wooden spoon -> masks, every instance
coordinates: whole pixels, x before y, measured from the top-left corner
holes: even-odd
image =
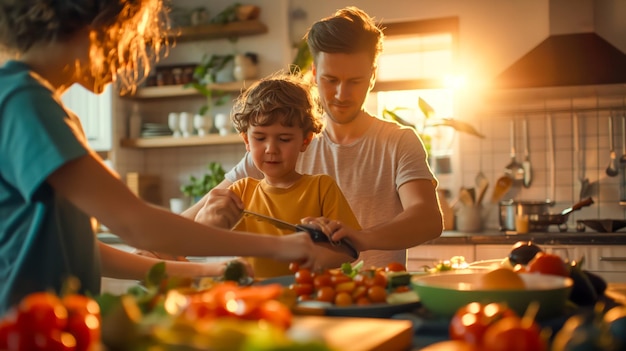
[[[491,202],[496,203],[500,201],[503,196],[507,193],[513,184],[513,180],[511,177],[507,176],[501,176],[496,182],[493,193],[492,194]]]

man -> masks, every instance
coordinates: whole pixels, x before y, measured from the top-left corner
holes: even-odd
[[[344,193],[363,229],[358,231],[334,221],[327,223],[334,230],[332,240],[348,237],[362,253],[360,259],[364,260],[365,266],[384,266],[392,262],[406,263],[406,249],[438,237],[443,229],[442,216],[436,192],[437,182],[428,165],[424,146],[414,130],[372,116],[362,107],[375,82],[378,56],[382,50],[383,33],[366,13],[355,7],[347,7],[315,23],[307,33],[307,42],[313,56],[312,70],[324,109],[326,126],[321,136],[313,140],[307,150],[301,155],[297,167],[298,172],[306,174],[324,173],[333,177]],[[225,188],[241,177],[262,177],[248,153],[237,166],[226,175],[226,180],[183,214],[199,222],[229,227],[239,219],[243,207],[239,198]]]

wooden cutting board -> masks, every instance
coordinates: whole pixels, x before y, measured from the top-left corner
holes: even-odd
[[[334,317],[310,316],[295,316],[292,329],[297,330],[301,329],[305,332],[311,332],[322,336],[330,346],[339,351],[404,351],[411,349],[413,334],[412,323],[407,320],[399,320],[376,318]]]

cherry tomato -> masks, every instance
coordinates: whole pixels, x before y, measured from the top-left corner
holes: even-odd
[[[52,293],[46,292],[37,292],[30,294],[23,298],[18,307],[17,324],[20,331],[26,333],[49,335],[52,330],[62,330],[66,327],[68,318],[67,310],[57,296]]]
[[[100,320],[100,307],[98,303],[93,299],[84,295],[76,294],[70,294],[63,297],[62,302],[66,308],[70,317],[77,314],[86,315],[90,314],[96,316]]]
[[[299,264],[296,262],[293,262],[289,263],[288,269],[293,273],[296,273],[300,268]]]
[[[336,286],[336,285],[347,282],[351,282],[354,280],[349,276],[346,275],[342,273],[340,274],[335,274],[331,275],[331,281],[332,285]]]
[[[333,303],[335,296],[335,290],[330,286],[324,286],[320,288],[319,288],[316,293],[316,300],[321,301]]]
[[[42,334],[36,334],[33,339],[35,350],[57,351],[73,351],[77,350],[76,345],[77,345],[75,337],[71,333],[58,330],[53,330],[50,334],[46,335]]]
[[[319,289],[322,287],[328,286],[332,286],[331,275],[327,273],[326,274],[316,275],[313,279],[313,284],[315,288],[315,289]]]
[[[375,285],[370,287],[369,287],[367,292],[367,296],[370,301],[374,303],[379,303],[386,302],[387,293],[385,288],[381,286]]]
[[[483,341],[483,350],[488,351],[545,351],[547,348],[546,341],[542,339],[539,329],[535,323],[531,323],[528,326],[523,324],[521,318],[514,316],[509,316],[493,323],[484,334]]]
[[[356,286],[356,284],[352,281],[345,281],[347,282],[340,283],[335,286],[335,290],[337,293],[341,292],[345,292],[350,294],[355,290]]]
[[[345,292],[338,292],[335,297],[334,301],[335,305],[340,306],[348,306],[352,305],[353,301],[351,296],[349,293]]]
[[[308,295],[312,294],[314,290],[313,285],[311,284],[300,284],[296,283],[298,284],[290,284],[289,289],[295,292],[297,296]]]
[[[477,302],[473,302],[458,309],[452,318],[449,327],[449,335],[452,340],[463,340],[473,345],[480,346],[486,331],[491,324],[500,319],[509,316],[515,316],[514,312],[504,305],[493,303],[485,305]]]
[[[75,314],[70,316],[66,330],[74,336],[75,340],[76,351],[84,351],[93,350],[99,341],[101,334],[101,327],[99,318],[93,314]]]
[[[311,271],[308,269],[299,269],[295,274],[295,281],[300,284],[312,284],[313,282],[313,277]]]
[[[359,306],[370,305],[371,303],[371,301],[365,296],[361,296],[363,297],[360,297],[355,300],[355,304]]]
[[[361,286],[356,286],[352,293],[352,299],[355,301],[362,297],[366,297],[368,288],[366,286],[360,285]]]
[[[404,272],[407,270],[406,269],[405,265],[398,262],[391,262],[385,266],[385,272]]]
[[[291,325],[293,317],[290,309],[284,304],[276,300],[267,300],[259,306],[259,313],[260,319],[265,320],[272,324],[281,328],[284,330],[288,329]]]
[[[561,257],[555,254],[548,253],[542,252],[538,252],[534,257],[528,264],[525,270],[530,273],[535,273],[555,275],[569,277],[570,273],[568,268],[566,264]]]

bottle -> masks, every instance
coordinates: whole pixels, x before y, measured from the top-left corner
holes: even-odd
[[[142,119],[141,115],[139,111],[139,105],[135,102],[132,107],[131,113],[129,117],[128,130],[128,134],[129,138],[139,138],[141,134],[142,123]]]

